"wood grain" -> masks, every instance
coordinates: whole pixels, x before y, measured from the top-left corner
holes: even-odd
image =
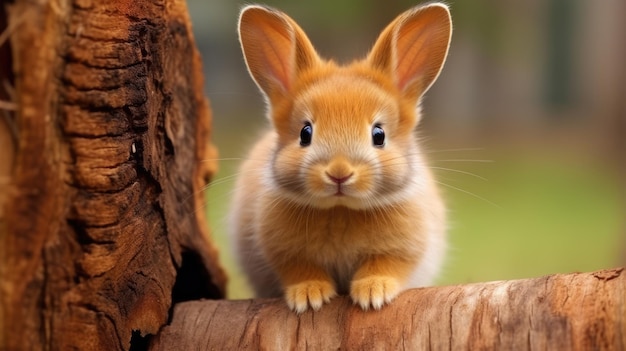
[[[282,300],[192,301],[176,305],[172,322],[153,341],[150,349],[154,351],[178,349],[187,350],[446,350],[626,350],[626,273],[623,268],[588,273],[562,274],[530,279],[409,290],[401,295],[391,304],[378,311],[363,311],[352,304],[348,297],[335,298],[318,312],[311,311],[298,315],[290,311]]]
[[[9,179],[2,183],[7,192],[2,204],[0,234],[3,250],[0,286],[3,333],[0,350],[127,350],[143,336],[156,333],[169,319],[171,304],[189,299],[222,297],[226,277],[217,262],[217,252],[208,238],[202,190],[215,171],[215,150],[210,142],[211,113],[203,93],[202,71],[185,3],[177,0],[64,0],[34,1],[18,0],[4,5],[9,27],[14,26],[10,38],[12,68],[2,70],[4,79],[10,73],[15,92],[15,120],[18,142]]]

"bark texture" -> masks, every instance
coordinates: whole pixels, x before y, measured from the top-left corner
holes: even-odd
[[[346,297],[335,298],[318,312],[309,311],[299,316],[289,310],[282,300],[202,301],[185,302],[176,306],[171,324],[164,328],[151,345],[151,350],[280,350],[301,349],[324,350],[529,350],[626,350],[626,273],[623,268],[595,272],[548,276],[541,278],[410,290],[401,295],[391,304],[378,311],[362,311]]]
[[[0,350],[124,350],[146,344],[141,336],[156,333],[169,320],[171,304],[192,299],[223,297],[225,278],[208,237],[204,215],[202,189],[215,170],[215,152],[210,142],[210,109],[203,93],[201,64],[192,34],[185,2],[174,0],[50,0],[38,1],[19,0],[2,4],[10,37],[11,67],[2,69],[2,80],[14,86],[11,115],[0,124],[0,129],[16,136],[16,148],[0,150],[1,159],[13,160],[0,184],[6,197],[0,197],[0,236],[2,251],[0,290]]]

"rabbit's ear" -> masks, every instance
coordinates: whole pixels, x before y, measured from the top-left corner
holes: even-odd
[[[239,37],[246,64],[251,75],[257,84],[271,102],[276,102],[275,99],[285,95],[291,88],[298,73],[311,66],[320,59],[306,35],[293,20],[281,12],[270,8],[254,5],[244,7],[240,15],[239,24]]]
[[[380,35],[368,56],[369,63],[374,67],[392,76],[397,88],[407,97],[413,99],[419,99],[423,93],[428,90],[439,74],[446,58],[451,37],[452,28],[450,14],[447,6],[439,3],[435,3],[424,6],[419,6],[405,12],[397,17]]]

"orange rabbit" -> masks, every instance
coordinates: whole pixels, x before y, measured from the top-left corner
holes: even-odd
[[[240,42],[250,74],[264,94],[272,127],[254,147],[242,166],[235,192],[230,219],[232,236],[240,262],[258,297],[284,296],[290,308],[299,313],[311,308],[316,310],[338,293],[349,293],[353,301],[364,309],[379,309],[407,288],[430,285],[443,261],[445,246],[445,209],[415,136],[420,116],[420,99],[437,77],[445,61],[451,36],[451,21],[448,9],[444,4],[432,3],[411,9],[397,17],[381,34],[366,58],[344,66],[320,58],[301,28],[285,14],[270,8],[254,5],[245,7],[241,12],[239,24]]]

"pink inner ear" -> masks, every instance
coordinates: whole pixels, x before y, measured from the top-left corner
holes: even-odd
[[[291,76],[293,72],[293,65],[294,57],[292,40],[290,33],[281,28],[282,32],[273,26],[265,31],[260,31],[259,40],[259,44],[260,48],[263,52],[262,56],[266,72],[267,78],[272,79],[285,91],[289,89],[291,80]]]
[[[293,73],[294,57],[294,34],[293,30],[286,21],[275,14],[259,9],[251,9],[243,14],[240,26],[240,33],[245,56],[250,70],[254,78],[268,96],[278,91],[285,91],[289,89]]]
[[[444,63],[450,37],[450,22],[447,9],[439,7],[432,7],[418,12],[400,24],[394,36],[395,44],[395,65],[396,81],[400,90],[404,91],[411,88],[417,88],[422,94],[433,83]]]
[[[397,48],[397,58],[396,75],[398,87],[403,90],[417,79],[421,79],[428,68],[429,50],[425,50],[430,44],[431,38],[424,28],[414,28],[419,26],[415,23],[410,23],[403,27],[400,33],[398,33]]]

